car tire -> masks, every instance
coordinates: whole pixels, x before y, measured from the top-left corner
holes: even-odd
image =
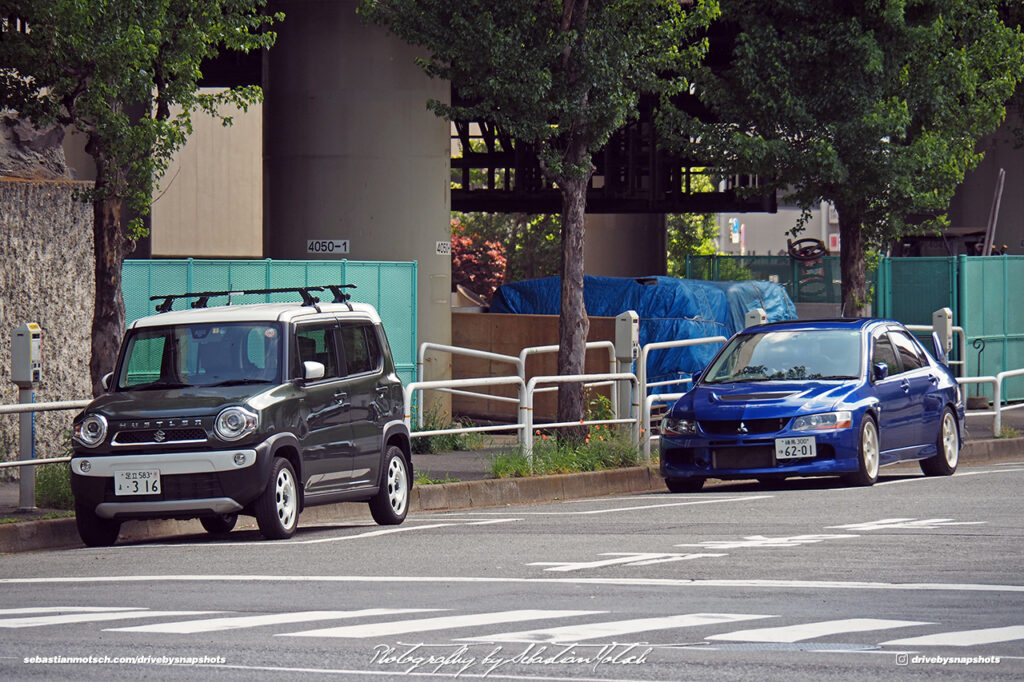
[[[216,536],[223,535],[227,535],[235,527],[238,516],[236,513],[226,513],[213,516],[200,517],[200,522],[204,529],[209,533]]]
[[[699,477],[689,477],[685,478],[665,478],[666,486],[670,492],[675,493],[697,492],[702,488],[705,482],[705,478]]]
[[[858,471],[842,477],[847,483],[858,486],[871,486],[877,481],[880,461],[880,446],[877,426],[874,418],[866,413],[861,424],[858,442]]]
[[[404,454],[400,448],[392,445],[388,447],[385,453],[381,484],[377,494],[369,501],[369,508],[374,521],[381,525],[397,525],[402,523],[407,516],[411,486],[408,467]]]
[[[921,470],[927,476],[945,476],[952,475],[956,470],[958,463],[960,446],[959,435],[956,419],[952,410],[947,406],[943,411],[937,443],[938,453],[932,457],[920,461]]]
[[[254,506],[255,514],[259,528],[264,537],[268,539],[287,539],[293,535],[297,526],[298,511],[298,492],[294,470],[289,461],[278,456],[274,461],[266,488],[257,499]]]
[[[76,503],[75,508],[77,529],[81,539],[86,546],[93,547],[106,547],[114,545],[118,537],[121,525],[120,521],[102,518],[95,514],[91,506]]]

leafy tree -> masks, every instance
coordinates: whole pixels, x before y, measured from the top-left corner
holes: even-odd
[[[271,46],[276,34],[263,30],[276,18],[263,14],[264,0],[2,0],[3,31],[0,35],[0,108],[10,108],[39,126],[57,123],[76,128],[87,136],[86,151],[96,164],[96,182],[85,198],[93,204],[96,290],[90,370],[95,395],[102,391],[101,376],[113,367],[126,320],[121,287],[121,266],[135,239],[145,235],[141,219],[125,219],[128,214],[143,216],[148,212],[155,184],[191,131],[191,114],[198,109],[217,116],[217,106],[230,103],[243,109],[263,97],[259,87],[242,87],[214,93],[199,91],[200,63],[223,49],[247,51]]]
[[[499,242],[470,234],[465,225],[454,218],[451,222],[452,228],[452,270],[453,284],[462,285],[488,302],[504,279],[506,264],[503,245]]]
[[[360,10],[369,20],[385,25],[406,42],[424,47],[429,55],[420,62],[428,75],[450,80],[462,98],[473,104],[457,107],[433,100],[428,106],[438,115],[451,119],[491,121],[520,141],[538,146],[542,171],[562,192],[562,281],[558,369],[563,375],[583,372],[584,348],[589,326],[583,300],[583,256],[586,191],[593,172],[592,152],[600,149],[614,131],[636,116],[640,92],[676,93],[687,84],[681,79],[662,79],[664,73],[684,73],[704,52],[703,30],[717,12],[717,0],[697,0],[685,3],[674,0],[509,0],[499,3],[488,0],[363,0]],[[585,415],[583,385],[566,385],[559,391],[558,414],[561,421],[577,421]]]
[[[476,238],[500,243],[503,247],[506,261],[502,283],[559,275],[560,261],[560,240],[559,217],[550,214],[498,213],[456,213],[454,218],[465,227],[465,233]]]
[[[709,162],[741,172],[755,172],[807,209],[823,199],[833,201],[840,219],[843,312],[853,315],[863,314],[867,296],[864,260],[866,244],[878,244],[909,229],[916,215],[943,215],[956,187],[982,157],[974,148],[979,137],[995,129],[1004,118],[1006,104],[1024,73],[1024,37],[1000,20],[998,0],[847,0],[823,3],[818,0],[721,0],[722,16],[737,33],[724,68],[716,72],[708,66],[699,77],[699,95],[716,116],[718,123],[703,124],[676,112],[663,120],[677,133],[676,142]],[[690,140],[700,139],[695,151]]]

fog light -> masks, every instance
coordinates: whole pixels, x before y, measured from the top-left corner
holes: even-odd
[[[88,473],[91,469],[91,463],[87,460],[82,460],[79,464],[79,468],[82,473]]]
[[[240,452],[236,452],[233,457],[234,463],[238,466],[243,466],[246,461],[246,457],[245,453]]]

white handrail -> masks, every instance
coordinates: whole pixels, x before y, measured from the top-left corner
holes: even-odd
[[[690,339],[649,343],[643,346],[637,365],[637,376],[640,395],[646,396],[648,385],[647,381],[647,363],[650,352],[654,350],[677,347],[682,347],[715,343],[726,343],[727,339],[723,336],[715,336]],[[682,383],[686,380],[681,379],[668,382],[660,382],[651,385],[667,385],[677,383]]]
[[[83,408],[90,404],[91,400],[77,400],[73,401],[62,401],[31,403],[22,403],[6,405],[0,405],[0,415],[5,414],[26,413],[40,411],[56,411]]]
[[[508,363],[516,365],[517,374],[521,376],[523,372],[521,359],[515,357],[481,350],[423,341],[419,348],[417,366],[417,383],[422,383],[426,380],[423,375],[424,371],[425,356],[428,350],[434,350],[451,354]],[[422,426],[424,419],[424,405],[423,390],[419,390],[417,402],[417,425]],[[475,394],[479,397],[490,397],[485,394]]]
[[[656,402],[673,402],[682,397],[686,393],[671,393],[667,394],[653,394],[645,398],[641,423],[643,431],[642,437],[643,443],[643,455],[645,463],[650,463],[651,445],[651,441],[655,438],[652,434],[651,415],[653,404]],[[656,437],[660,441],[660,435]]]

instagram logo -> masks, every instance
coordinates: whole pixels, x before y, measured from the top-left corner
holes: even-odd
[[[902,666],[909,665],[909,654],[903,653],[901,654],[897,654],[896,659],[896,664]]]

